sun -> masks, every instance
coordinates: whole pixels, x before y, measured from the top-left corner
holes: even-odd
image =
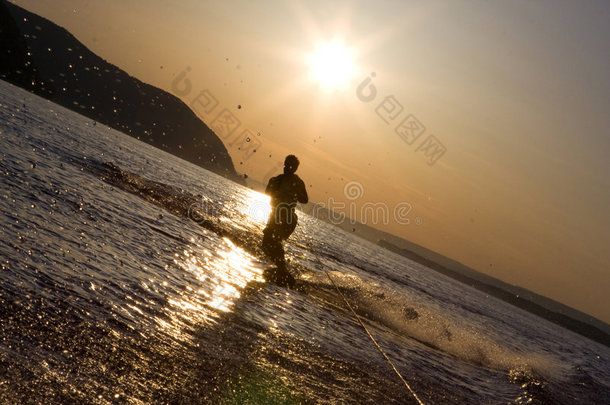
[[[350,48],[337,41],[333,41],[318,45],[314,52],[309,56],[309,64],[311,79],[323,86],[325,89],[330,90],[337,88],[345,87],[354,73],[354,56]]]

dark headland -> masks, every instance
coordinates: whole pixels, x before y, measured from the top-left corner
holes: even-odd
[[[100,123],[115,129],[216,173],[243,184],[243,180],[236,172],[231,158],[219,137],[184,103],[176,97],[158,88],[142,82],[96,55],[63,28],[37,15],[4,0],[0,0],[0,42],[2,49],[0,56],[0,78],[28,90]]]

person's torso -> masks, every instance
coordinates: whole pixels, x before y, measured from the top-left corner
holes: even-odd
[[[296,203],[299,199],[299,195],[303,186],[302,181],[296,174],[281,174],[272,179],[272,185],[270,193],[271,195],[271,202],[274,207],[280,204],[286,204],[292,207],[296,206]]]

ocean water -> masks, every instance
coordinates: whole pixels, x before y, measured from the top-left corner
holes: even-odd
[[[610,349],[303,214],[286,250],[292,273],[300,279],[295,291],[265,282],[261,274],[271,265],[258,250],[265,218],[266,197],[0,81],[0,229],[0,403],[81,403],[342,404],[346,403],[407,404],[417,403],[344,303],[342,293],[406,381],[424,404],[610,404]]]

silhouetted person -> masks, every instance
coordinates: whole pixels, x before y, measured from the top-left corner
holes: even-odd
[[[295,173],[299,165],[298,157],[289,154],[284,160],[284,173],[270,179],[266,188],[265,193],[271,197],[272,210],[263,233],[262,249],[274,262],[278,268],[274,278],[276,282],[293,287],[294,279],[287,270],[285,265],[284,250],[282,242],[290,236],[296,227],[298,219],[295,211],[297,202],[308,203],[308,197],[304,182]]]

